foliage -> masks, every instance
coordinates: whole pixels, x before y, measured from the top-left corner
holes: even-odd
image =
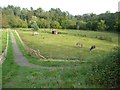
[[[92,71],[89,78],[90,78],[90,82],[91,84],[95,83],[102,86],[112,88],[118,87],[116,88],[120,87],[120,76],[119,78],[120,74],[120,56],[119,58],[120,52],[120,48],[115,48],[115,51],[108,55],[102,58],[101,59],[100,61],[95,63],[92,67]]]
[[[37,20],[38,27],[41,28],[47,28],[49,24],[49,23],[46,19],[42,18],[42,19]]]
[[[80,29],[85,30],[86,29],[86,25],[87,23],[83,21],[79,21],[76,23],[78,31]]]
[[[60,29],[61,27],[59,23],[60,22],[54,21],[52,21],[50,25],[52,29],[53,28],[56,29]]]
[[[39,29],[39,28],[36,22],[34,20],[32,23],[31,21],[31,26],[33,29],[31,30],[35,31],[38,31]]]
[[[98,30],[101,30],[102,31],[106,29],[105,21],[104,20],[100,20],[100,22],[98,24]]]
[[[26,8],[21,9],[20,7],[15,7],[11,5],[6,6],[8,7],[3,7],[2,10],[2,27],[5,28],[12,27],[10,28],[31,27],[31,21],[36,21],[37,24],[39,28],[52,28],[73,29],[78,29],[88,30],[86,29],[93,30],[97,30],[102,31],[106,30],[111,31],[119,31],[118,26],[119,21],[118,17],[119,12],[113,13],[108,12],[108,11],[104,13],[98,15],[91,13],[80,15],[76,15],[74,16],[70,14],[70,13],[66,11],[67,12],[62,11],[58,8],[54,9],[55,8],[51,8],[51,10],[47,11],[45,11],[41,8],[39,8],[35,10],[31,7],[31,10],[29,10]]]

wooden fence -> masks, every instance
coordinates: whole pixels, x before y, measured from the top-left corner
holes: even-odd
[[[41,55],[39,50],[35,50],[31,48],[27,47],[26,50],[31,56],[39,58],[46,59],[45,57]]]
[[[24,43],[20,37],[17,31],[15,29],[15,32],[19,39],[22,45],[29,54],[34,57],[38,58],[47,59],[43,56],[42,56],[39,50],[35,50],[31,48],[30,48],[26,45]]]

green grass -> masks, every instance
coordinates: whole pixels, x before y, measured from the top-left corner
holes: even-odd
[[[0,57],[2,53],[4,50],[5,50],[7,41],[7,32],[1,30],[3,29],[0,29],[0,30]],[[0,64],[0,90],[2,87],[2,64]]]
[[[13,49],[10,37],[10,34],[9,36],[9,40],[8,43],[9,41],[8,49],[7,56],[3,64],[2,65],[2,69],[3,73],[2,71],[2,77],[3,85],[8,81],[13,78],[16,72],[17,72],[18,66],[14,64],[14,58]]]
[[[2,32],[2,51],[4,51],[6,47],[7,39],[7,32]]]
[[[0,63],[0,89],[2,89],[2,65]],[[2,42],[2,32],[0,28],[0,43],[3,43]],[[2,52],[2,45],[0,44],[0,56]]]
[[[2,43],[2,30],[0,28],[0,43]],[[2,52],[2,44],[0,44],[0,56]]]
[[[107,87],[120,88],[120,56],[119,58],[120,52],[120,46],[119,48],[115,48],[113,52],[110,53],[101,59],[101,61],[99,61],[96,63],[92,65],[92,71],[90,75],[89,76],[89,80],[90,84],[94,84],[95,83],[102,86]]]
[[[7,32],[3,31],[0,31],[0,42],[2,43],[0,47],[0,53],[1,55],[4,50],[5,50],[7,41]]]
[[[88,59],[83,62],[80,62],[79,67],[74,67],[72,66],[68,68],[69,67],[62,69],[55,69],[51,70],[47,69],[38,69],[23,67],[17,66],[14,62],[13,50],[12,46],[13,45],[9,45],[9,51],[7,56],[7,60],[3,63],[4,67],[3,70],[5,71],[4,74],[5,76],[3,77],[4,81],[5,79],[3,87],[6,88],[6,87],[13,88],[48,88],[92,88],[105,87],[102,85],[98,84],[95,82],[92,83],[90,82],[89,81],[91,77],[90,75],[92,74],[92,66],[99,62],[103,60],[103,57],[99,56],[96,61],[96,63],[92,62],[95,60],[87,58]],[[43,65],[48,64],[45,66],[51,66],[55,64],[51,64],[54,63],[59,66],[59,64],[66,66],[71,65],[73,64],[62,62],[59,63],[55,62],[43,62],[39,60],[28,55],[25,51],[18,39],[16,35],[17,34],[14,34],[16,38],[17,42],[18,45],[20,49],[23,53],[26,58],[27,56],[27,60],[28,58],[31,63],[33,59],[34,64],[36,61],[37,63],[39,62],[39,65]],[[90,53],[94,55],[96,54],[94,53]],[[41,62],[44,64],[40,64]],[[8,42],[11,44],[10,41]],[[109,43],[111,43],[110,41]]]
[[[48,59],[48,61],[38,60],[38,59],[33,57],[28,54],[22,45],[18,38],[16,34],[14,32],[14,35],[16,39],[18,45],[23,54],[28,60],[30,63],[36,64],[44,66],[75,66],[80,65],[81,62],[72,62],[58,61],[51,61],[51,59]]]
[[[24,67],[21,67],[17,65],[16,64],[14,61],[14,57],[12,44],[11,43],[11,39],[9,39],[9,44],[7,57],[4,63],[3,64],[3,82],[3,88],[68,88],[66,87],[70,88],[85,87],[96,87],[98,86],[91,85],[91,86],[86,83],[87,74],[90,70],[90,68],[91,64],[87,63],[81,63],[81,66],[79,67],[74,68],[74,67],[67,68],[61,69],[55,69],[51,70],[47,69],[36,69]]]
[[[0,89],[2,89],[2,64],[0,64]]]
[[[17,88],[21,88],[19,87],[26,88],[72,88],[93,87],[98,87],[94,85],[89,86],[87,82],[86,83],[87,73],[85,72],[89,72],[87,68],[83,64],[83,66],[80,67],[82,68],[68,68],[61,70],[55,69],[55,70],[39,69],[25,68],[21,67],[18,72],[17,74],[19,75],[15,75],[13,79],[12,78],[12,82],[13,86],[11,87]],[[7,88],[7,85],[6,86]]]
[[[40,35],[32,36],[32,32],[28,30],[23,31],[21,30],[18,31],[25,44],[30,47],[37,50],[38,48],[39,50],[43,56],[47,57],[50,60],[54,59],[63,60],[78,60],[82,61],[89,60],[96,60],[96,58],[101,57],[109,52],[111,52],[114,47],[116,47],[118,42],[117,41],[118,39],[117,34],[114,33],[102,32],[84,31],[80,30],[81,31],[73,30],[58,30],[63,33],[62,34],[56,35],[52,35],[50,32],[50,31],[39,30]],[[107,36],[108,37],[112,37],[112,42],[105,40],[100,40],[96,38],[95,39],[96,35],[103,35],[103,34]],[[94,50],[91,54],[89,51],[89,47],[90,49],[91,45],[96,45],[96,50]],[[77,47],[76,48],[75,43],[79,42],[83,43],[84,47],[82,48]],[[78,36],[78,34],[85,34],[87,37]],[[38,60],[32,63],[39,62],[39,63],[42,61],[38,61]]]
[[[14,35],[16,39],[18,45],[23,54],[28,60],[29,62],[35,64],[43,66],[61,66],[65,67],[70,66],[79,66],[83,63],[92,63],[96,60],[93,61],[91,58],[91,61],[89,57],[87,60],[83,61],[82,59],[79,61],[71,62],[73,61],[58,61],[57,60],[61,60],[59,59],[47,59],[47,61],[43,61],[42,59],[38,59],[33,57],[28,54],[22,45],[18,38],[16,34],[14,32]],[[56,61],[53,61],[51,60],[56,60]],[[93,54],[92,52],[91,54]],[[100,59],[100,56],[99,57]]]

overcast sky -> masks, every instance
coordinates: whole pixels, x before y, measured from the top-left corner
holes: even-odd
[[[81,15],[87,13],[93,13],[98,14],[103,13],[107,11],[114,12],[118,11],[118,3],[120,0],[0,0],[0,6],[2,7],[10,5],[19,6],[22,8],[26,8],[30,9],[30,7],[34,7],[32,8],[36,9],[40,7],[46,11],[50,10],[52,8],[59,8],[63,11],[67,11],[71,14],[73,15],[77,15],[79,14]]]

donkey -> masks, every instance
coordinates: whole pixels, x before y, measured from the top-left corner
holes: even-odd
[[[83,46],[83,44],[79,42],[75,44],[77,45],[76,46],[80,47],[81,49]]]
[[[97,47],[94,45],[92,45],[90,49],[90,52]]]

